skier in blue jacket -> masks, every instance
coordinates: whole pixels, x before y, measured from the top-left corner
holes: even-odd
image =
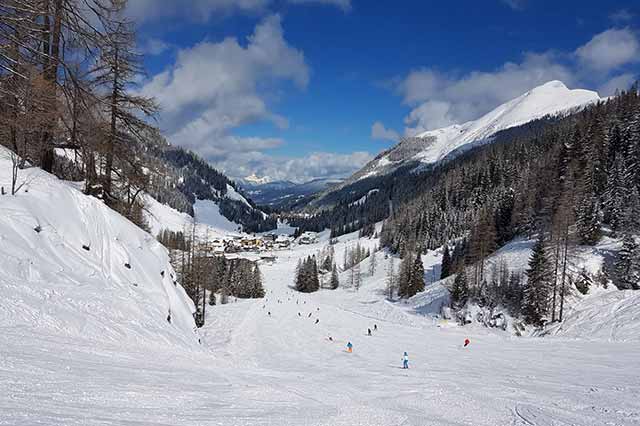
[[[409,361],[408,354],[405,350],[403,357],[403,369],[408,369],[409,367]]]

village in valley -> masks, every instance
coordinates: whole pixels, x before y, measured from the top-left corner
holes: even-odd
[[[206,245],[209,247],[208,251],[216,255],[222,255],[236,253],[250,252],[264,254],[281,250],[287,250],[296,245],[308,245],[318,243],[318,234],[314,232],[305,232],[296,238],[292,235],[269,232],[261,234],[232,234],[210,240]]]

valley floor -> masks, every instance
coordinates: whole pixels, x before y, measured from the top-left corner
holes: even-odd
[[[320,248],[314,246],[282,253],[276,264],[262,267],[268,294],[264,300],[242,301],[209,308],[207,325],[201,330],[202,347],[186,348],[171,344],[142,348],[82,339],[39,334],[37,324],[3,327],[0,333],[0,425],[419,425],[640,425],[640,343],[580,340],[557,337],[517,338],[483,329],[447,326],[412,312],[412,307],[383,301],[384,267],[357,292],[349,289],[302,295],[289,289],[297,259]],[[410,370],[400,369],[403,351],[409,352]],[[355,345],[351,355],[344,348],[349,340]],[[375,323],[378,328],[371,337],[365,334]],[[461,348],[465,337],[471,340],[469,348]]]

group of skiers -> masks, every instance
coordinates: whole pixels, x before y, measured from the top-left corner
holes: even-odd
[[[409,356],[407,351],[404,351],[402,358],[402,369],[409,369]],[[372,336],[374,331],[378,331],[377,323],[373,325],[373,331],[371,328],[367,328],[367,336]],[[346,350],[349,353],[353,353],[354,347],[351,341],[347,341]],[[463,347],[467,347],[470,343],[470,339],[465,339]],[[335,341],[332,336],[328,335],[327,339],[331,342]],[[306,318],[311,318],[313,313],[314,312],[309,312]],[[315,324],[319,324],[319,318],[316,318]],[[298,311],[298,317],[302,317],[302,313]],[[278,299],[277,303],[281,305],[282,301]],[[271,311],[267,311],[268,316],[271,316]],[[299,305],[300,300],[296,300],[296,304]],[[263,305],[263,309],[266,309],[266,305],[267,304]],[[315,310],[320,311],[319,307]],[[306,304],[306,301],[303,301],[303,304]],[[287,300],[291,301],[291,297]]]

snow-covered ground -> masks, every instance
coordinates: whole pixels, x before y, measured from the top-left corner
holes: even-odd
[[[159,202],[149,195],[143,194],[143,200],[145,211],[145,217],[149,226],[151,235],[157,236],[161,231],[165,229],[176,232],[183,232],[188,235],[194,227],[193,218],[189,215]],[[196,235],[201,238],[221,238],[240,234],[241,225],[230,221],[220,213],[218,204],[210,200],[197,200],[194,206],[197,221],[196,226]]]
[[[237,224],[230,221],[220,213],[218,204],[210,200],[196,200],[194,207],[195,215],[198,222],[209,226],[218,229],[228,232],[237,232],[242,228]]]
[[[586,313],[576,305],[563,326],[566,333],[542,338],[519,337],[480,327],[462,328],[436,320],[432,315],[448,295],[439,282],[430,283],[426,291],[405,303],[385,301],[384,288],[388,259],[379,251],[377,272],[369,277],[366,259],[362,268],[364,278],[360,289],[343,288],[304,295],[290,289],[297,259],[320,251],[329,239],[325,231],[319,243],[279,252],[276,263],[262,265],[267,296],[259,300],[242,301],[208,308],[206,326],[194,335],[189,306],[180,287],[168,280],[166,251],[144,232],[72,187],[34,169],[37,179],[24,194],[0,197],[0,425],[509,425],[640,425],[639,328],[626,327],[623,335],[611,335],[604,329],[585,330],[583,320],[599,312],[598,321],[638,322],[638,301],[634,294],[604,291],[583,300],[595,308]],[[340,265],[345,247],[358,243],[354,234],[341,237],[334,250]],[[437,276],[439,253],[431,252],[423,258],[427,275]],[[0,185],[7,185],[7,165],[0,162]],[[400,369],[403,351],[409,352],[410,370]],[[372,249],[378,241],[366,239],[360,243]],[[165,319],[169,305],[174,316],[171,325]],[[354,344],[353,354],[344,350],[348,340]],[[348,271],[341,273],[341,283],[348,283]],[[461,347],[465,337],[472,341],[468,348]],[[90,243],[89,253],[80,247]],[[371,337],[366,333],[378,325]]]
[[[35,168],[20,171],[19,182],[27,182],[16,196],[0,196],[0,325],[6,333],[13,329],[24,333],[110,342],[158,344],[159,333],[163,340],[186,345],[198,341],[193,332],[192,305],[181,286],[174,282],[175,273],[171,267],[167,250],[152,237],[93,197],[87,196],[73,186]],[[6,150],[0,147],[0,186],[7,188],[11,178],[11,168],[4,156]],[[167,317],[171,310],[172,326],[167,328]]]

